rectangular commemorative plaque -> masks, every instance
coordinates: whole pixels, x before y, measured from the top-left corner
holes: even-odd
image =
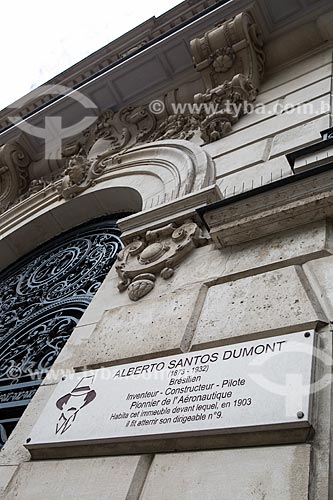
[[[296,333],[171,356],[72,374],[59,382],[47,403],[25,444],[33,457],[39,458],[148,452],[173,450],[198,449],[305,441],[313,431],[311,424],[311,392],[313,376],[315,331]]]

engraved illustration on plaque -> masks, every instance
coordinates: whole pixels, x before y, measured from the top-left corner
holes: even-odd
[[[94,400],[96,396],[96,391],[90,388],[95,376],[88,376],[81,379],[71,392],[64,395],[57,400],[56,406],[61,412],[56,427],[56,433],[64,434],[72,425],[76,419],[79,411]]]

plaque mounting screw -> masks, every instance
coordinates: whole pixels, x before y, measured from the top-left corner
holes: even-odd
[[[27,438],[26,441],[26,443],[29,443],[31,440],[31,438]]]
[[[304,417],[304,413],[302,411],[298,411],[297,413],[297,417],[298,419],[302,419]]]
[[[311,332],[305,332],[304,337],[309,338],[311,334],[309,333]]]
[[[63,376],[62,379],[63,382],[66,378],[66,376]]]

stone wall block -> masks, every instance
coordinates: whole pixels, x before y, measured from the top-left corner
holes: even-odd
[[[23,464],[7,489],[3,500],[51,500],[70,499],[77,500],[81,499],[116,500],[137,500],[139,495],[151,461],[150,456],[143,457],[137,456],[124,456],[122,457],[106,457],[55,461],[57,460],[31,462]]]
[[[54,389],[54,385],[49,385],[47,386],[41,386],[29,404],[19,421],[0,453],[0,466],[5,465],[17,465],[23,462],[31,460],[30,454],[26,448],[23,445],[28,437],[31,430],[38,418],[46,403]]]
[[[263,161],[266,159],[270,144],[270,140],[265,140],[256,142],[248,146],[242,147],[226,154],[224,153],[218,156],[214,159],[216,170],[216,174],[217,178],[230,175],[232,173],[238,171],[242,171],[246,168]]]
[[[259,448],[222,450],[190,453],[166,454],[160,454],[155,457],[147,478],[140,500],[173,500],[179,498],[183,500],[215,500],[219,499],[228,500],[305,500],[308,496],[308,484],[310,449],[310,445],[299,445],[297,446],[282,446]]]
[[[279,156],[279,160],[283,161],[280,155],[284,155],[290,152],[310,145],[316,142],[320,142],[321,138],[320,131],[327,129],[330,125],[330,115],[324,115],[324,116],[292,128],[278,134],[274,137],[270,157],[273,158]]]
[[[277,75],[266,78],[266,82],[263,82],[262,89],[258,96],[257,101],[259,103],[268,103],[281,98],[306,87],[310,87],[311,85],[328,77],[332,74],[332,69],[331,64],[327,64],[318,68],[292,79],[286,79],[286,82],[281,81],[279,85],[274,85],[274,81],[278,77],[282,78],[285,72],[279,72]],[[272,88],[268,90],[265,90],[272,84],[273,84]]]
[[[112,309],[105,311],[101,320],[96,326],[91,336],[78,352],[76,360],[76,367],[107,366],[119,361],[127,362],[183,352],[191,341],[192,337],[201,308],[206,289],[199,284],[195,284],[171,292],[167,294],[159,295],[155,289],[150,296],[151,300],[144,300],[130,305]]]
[[[317,70],[328,64],[332,64],[332,48],[323,49],[322,47],[318,52],[309,57],[302,58],[301,60],[292,64],[287,63],[280,71],[276,71],[266,75],[266,79],[261,86],[261,93],[262,93],[291,81],[297,78],[307,75],[312,75]]]
[[[333,321],[333,257],[329,256],[316,260],[305,263],[303,267],[305,273],[312,287],[315,291],[318,298],[330,321]]]
[[[16,471],[18,470],[18,466],[12,466],[0,465],[0,498],[4,498],[1,496],[3,495],[6,488],[13,477]]]
[[[292,175],[292,171],[287,159],[283,156],[267,161],[261,162],[239,171],[233,172],[226,176],[221,177],[217,179],[217,184],[221,191],[224,198],[228,198],[254,189]]]
[[[268,237],[261,238],[229,247],[230,252],[230,256],[227,261],[223,275],[223,279],[230,280],[257,274],[263,272],[298,264],[331,255],[332,251],[332,244],[331,240],[332,226],[331,222],[327,220],[323,220],[289,230],[280,232]],[[221,249],[224,252],[228,249]]]
[[[52,385],[59,382],[63,376],[65,376],[74,371],[73,367],[75,363],[77,352],[80,347],[85,344],[92,334],[97,323],[90,324],[76,327],[55,361],[50,370],[43,381],[43,385]]]
[[[327,318],[322,311],[315,296],[309,289],[309,285],[304,276],[300,277],[301,271],[294,266],[265,273],[210,287],[201,314],[193,341],[193,348],[200,349],[229,342],[246,340],[261,335],[276,335],[293,331],[298,331],[308,328],[314,328],[318,322],[327,322]]]

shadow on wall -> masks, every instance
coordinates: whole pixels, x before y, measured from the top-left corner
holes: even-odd
[[[140,194],[135,189],[127,187],[112,187],[92,192],[83,194],[73,199],[52,207],[48,206],[46,211],[39,210],[35,216],[30,217],[20,224],[17,220],[14,230],[12,227],[6,234],[0,235],[0,271],[41,244],[68,230],[87,222],[109,215],[136,213],[142,210],[142,199]]]

